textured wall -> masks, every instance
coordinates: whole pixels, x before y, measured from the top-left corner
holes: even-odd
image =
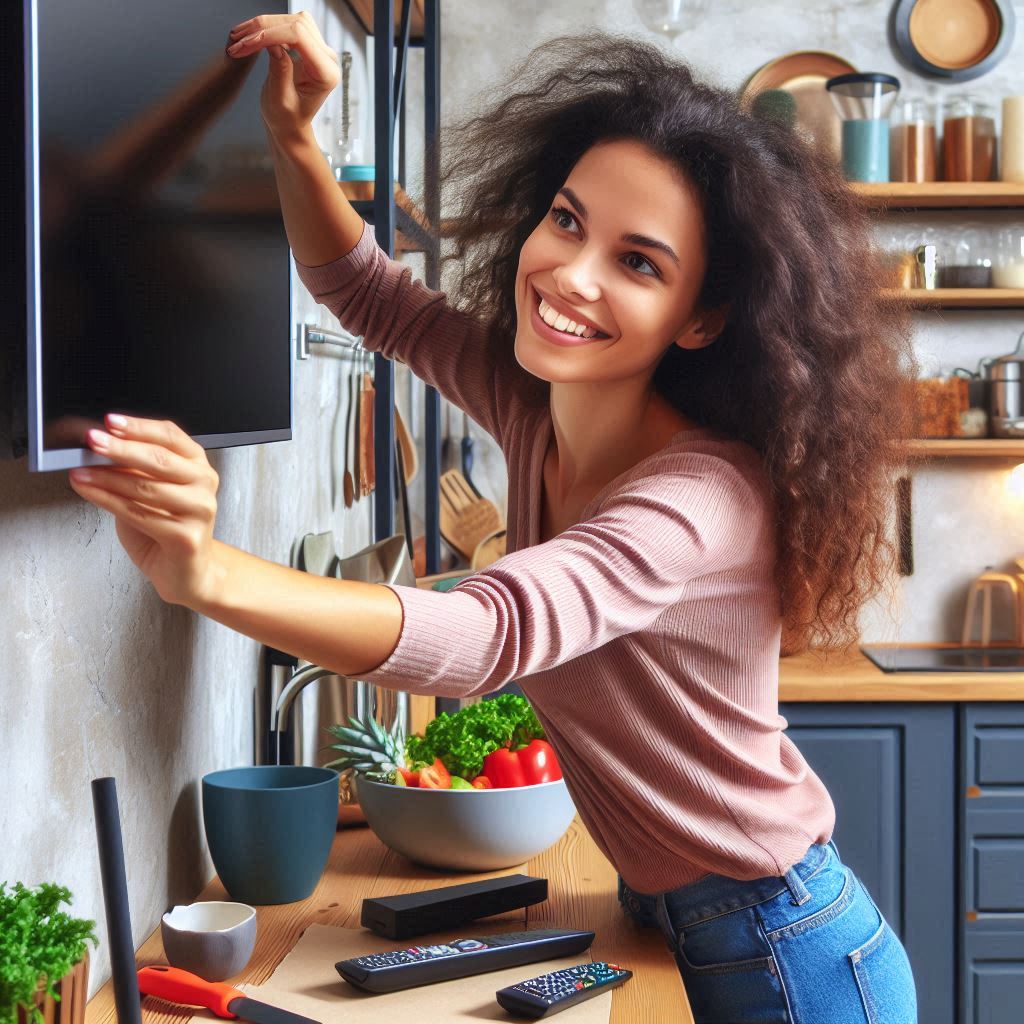
[[[136,945],[153,929],[169,904],[189,900],[213,872],[201,834],[198,781],[208,771],[252,761],[252,698],[259,646],[219,625],[162,603],[122,552],[110,517],[78,499],[61,473],[29,475],[23,461],[0,463],[0,553],[9,569],[0,582],[0,679],[4,711],[0,719],[0,880],[60,880],[76,893],[75,912],[98,919],[105,939],[88,780],[108,773],[118,778]],[[285,563],[296,535],[334,528],[345,552],[354,551],[372,536],[368,500],[339,516],[331,511],[344,419],[339,414],[339,389],[346,363],[327,354],[295,365],[295,428],[292,442],[211,452],[209,457],[222,479],[217,537],[270,559]],[[865,635],[870,638],[944,639],[957,636],[966,583],[987,566],[1024,552],[1024,503],[1005,494],[1005,463],[974,461],[922,467],[915,476],[916,575],[904,582],[895,622],[878,606],[865,612]],[[899,66],[886,41],[885,23],[892,4],[879,0],[809,5],[791,0],[762,4],[722,0],[675,44],[702,72],[735,87],[763,62],[797,48],[837,51],[863,70],[895,71],[908,91],[931,95],[944,91]],[[644,34],[630,3],[446,0],[443,4],[443,116],[466,110],[479,89],[503,77],[508,67],[549,36],[595,26]],[[917,344],[929,370],[975,365],[979,355],[1009,351],[1024,323],[1017,313],[944,312],[919,314]],[[1024,30],[1020,30],[1012,54],[971,90],[995,97],[1024,91]],[[485,492],[504,505],[506,485],[501,455],[477,428],[477,479]],[[336,49],[356,48],[355,84],[367,75],[360,44],[319,1],[308,5]],[[409,71],[410,113],[420,125],[422,56],[414,52]],[[298,290],[297,319],[330,323]],[[92,991],[109,975],[105,946],[94,959]],[[408,401],[407,378],[399,372],[399,399]],[[410,136],[410,168],[420,151]],[[319,125],[324,142],[336,123]],[[412,496],[420,503],[422,474]]]

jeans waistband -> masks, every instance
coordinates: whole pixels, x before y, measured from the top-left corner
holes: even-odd
[[[772,899],[788,889],[791,901],[797,906],[810,899],[810,894],[803,883],[824,868],[831,852],[838,861],[838,851],[831,840],[824,844],[812,844],[803,858],[787,870],[783,875],[769,876],[751,880],[740,880],[713,874],[677,889],[657,895],[657,901],[679,929],[684,928],[701,921],[735,911]]]

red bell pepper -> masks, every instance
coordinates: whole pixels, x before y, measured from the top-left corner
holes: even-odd
[[[485,757],[483,764],[483,773],[492,783],[495,788],[510,788],[554,781],[562,778],[562,773],[553,749],[545,740],[535,739],[528,744],[516,750],[501,747]]]
[[[446,767],[440,758],[436,758],[433,764],[422,769],[419,774],[419,787],[433,789],[451,789],[451,776]]]

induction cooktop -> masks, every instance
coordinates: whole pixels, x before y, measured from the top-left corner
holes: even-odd
[[[972,672],[984,671],[1003,672],[1024,672],[1024,648],[1012,647],[949,647],[871,646],[860,646],[862,653],[884,672],[953,672],[957,671]]]

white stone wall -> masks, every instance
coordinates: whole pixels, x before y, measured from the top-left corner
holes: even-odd
[[[117,543],[112,518],[77,498],[63,473],[29,475],[24,461],[0,463],[0,553],[8,570],[0,580],[0,786],[0,879],[66,883],[75,894],[74,912],[97,920],[105,938],[89,779],[110,774],[118,779],[136,945],[142,942],[172,903],[190,900],[213,873],[202,834],[198,780],[210,770],[252,762],[252,711],[259,647],[249,639],[160,601]],[[342,360],[320,355],[295,365],[294,441],[209,453],[222,481],[217,537],[269,559],[286,563],[295,536],[333,528],[349,553],[372,537],[371,503],[365,500],[341,515],[331,511],[344,421]],[[879,604],[865,610],[863,635],[870,639],[942,640],[957,637],[967,583],[988,565],[1001,566],[1024,550],[1024,501],[1005,492],[1009,465],[995,460],[924,464],[914,476],[916,574],[903,582],[894,619]],[[919,78],[898,63],[887,42],[888,0],[808,3],[719,0],[674,45],[701,70],[726,85],[737,86],[764,61],[796,49],[829,49],[861,69],[896,72],[907,91],[932,96],[951,90]],[[443,117],[466,111],[479,89],[504,77],[509,66],[550,36],[596,27],[646,34],[629,2],[443,0]],[[1024,318],[1015,312],[941,311],[917,315],[917,348],[930,371],[975,365],[979,356],[1012,350]],[[340,0],[308,3],[333,47],[356,51],[353,85],[367,94],[369,52]],[[971,84],[971,90],[993,97],[1024,92],[1024,28],[1000,68]],[[502,507],[506,491],[504,461],[478,427],[476,481]],[[422,54],[414,50],[409,70],[410,168],[417,166],[422,97]],[[296,286],[297,320],[332,323]],[[105,944],[93,958],[92,991],[110,975]],[[397,396],[408,412],[408,379],[399,369]],[[422,472],[412,494],[418,510],[422,501]],[[370,126],[371,104],[363,102],[360,115]],[[323,143],[338,127],[319,125]],[[460,413],[451,417],[457,438],[462,433]],[[954,232],[960,215],[946,214]]]

